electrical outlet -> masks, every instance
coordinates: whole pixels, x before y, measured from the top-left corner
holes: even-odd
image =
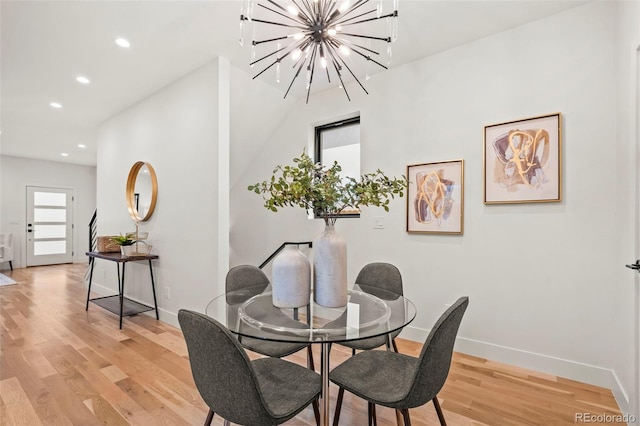
[[[374,217],[374,224],[373,228],[376,229],[384,229],[384,222],[383,217]]]
[[[170,289],[167,285],[167,287],[165,287],[165,291],[166,299],[169,300],[170,298]]]

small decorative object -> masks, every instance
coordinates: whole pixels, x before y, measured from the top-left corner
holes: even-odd
[[[293,159],[294,165],[277,166],[271,179],[248,187],[250,191],[263,195],[265,201],[264,206],[271,211],[277,212],[279,208],[287,206],[298,206],[308,210],[312,210],[325,221],[325,233],[314,242],[314,299],[318,304],[328,307],[346,306],[347,300],[346,246],[334,229],[335,221],[345,209],[357,209],[361,206],[377,206],[389,211],[389,201],[397,195],[402,198],[408,182],[404,176],[400,179],[387,177],[381,170],[360,176],[360,180],[350,177],[340,177],[341,167],[336,161],[329,168],[314,162],[304,151],[301,156]],[[326,294],[332,294],[336,297],[327,297]]]
[[[545,202],[561,202],[561,113],[553,114],[486,126],[484,130],[484,204],[494,204]]]
[[[119,245],[122,256],[128,256],[131,250],[126,248],[133,245],[136,241],[133,233],[127,233],[123,235],[120,232],[119,236],[112,237],[112,241]]]
[[[122,255],[126,257],[145,256],[149,254],[153,246],[141,241],[137,241],[133,244],[128,246],[122,246],[121,249]]]
[[[272,270],[272,297],[274,306],[284,308],[295,308],[308,305],[310,300],[311,278],[311,267],[309,259],[294,245],[287,245],[279,255],[274,259]]]
[[[347,266],[346,259],[347,251],[346,242],[340,234],[336,233],[334,225],[326,225],[324,231],[313,241],[314,255],[314,280],[315,284],[314,299],[319,305],[327,307],[340,307],[347,305]]]
[[[115,236],[98,236],[97,239],[96,248],[97,252],[106,253],[117,252],[121,251],[121,246],[114,241]]]
[[[463,160],[455,160],[442,162],[407,165],[407,174],[409,181],[407,196],[407,233],[430,233],[463,234],[464,201]]]

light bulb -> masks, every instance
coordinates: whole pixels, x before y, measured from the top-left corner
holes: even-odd
[[[339,49],[342,54],[346,56],[349,56],[350,54],[350,49],[344,45],[341,45]]]
[[[292,60],[294,61],[298,60],[301,56],[302,53],[300,49],[298,48],[297,48],[293,50],[292,55]]]
[[[337,33],[336,29],[332,28],[328,29],[327,33],[331,36],[335,36]]]
[[[338,10],[342,13],[346,11],[349,7],[350,6],[350,2],[349,0],[345,0],[339,7]]]
[[[321,57],[320,60],[321,66],[324,68],[326,68],[327,64],[327,61],[325,57]]]
[[[296,16],[299,14],[298,10],[295,6],[291,5],[290,4],[287,8],[287,10],[291,15]]]
[[[303,38],[304,36],[304,34],[302,33],[297,33],[291,36],[296,40],[299,40]]]

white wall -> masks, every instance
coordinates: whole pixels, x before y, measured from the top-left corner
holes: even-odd
[[[289,162],[307,146],[311,125],[360,111],[362,128],[362,173],[380,168],[395,177],[406,173],[406,164],[464,158],[465,162],[465,232],[463,236],[411,235],[405,232],[405,199],[393,201],[389,215],[377,209],[365,209],[360,220],[338,220],[337,228],[348,240],[349,277],[352,281],[362,265],[374,261],[387,261],[398,265],[404,276],[405,294],[417,304],[419,316],[403,335],[421,341],[446,305],[462,295],[470,295],[470,307],[461,328],[458,350],[612,388],[620,395],[619,375],[628,373],[627,344],[629,324],[618,313],[633,304],[616,280],[626,260],[617,257],[616,193],[631,183],[616,179],[618,160],[616,149],[616,3],[596,2],[375,75],[367,84],[369,97],[351,84],[352,103],[346,103],[342,92],[333,90],[314,95],[307,106],[302,101],[289,114],[241,179],[232,189],[232,210],[240,208],[252,213],[233,229],[232,240],[249,241],[258,229],[261,245],[244,244],[242,253],[230,263],[260,262],[268,251],[286,239],[312,239],[322,230],[322,221],[309,221],[302,210],[289,209],[273,214],[262,208],[262,198],[246,191],[246,185],[269,177],[275,165]],[[562,203],[484,206],[482,202],[483,126],[560,111],[563,115],[564,165],[563,175],[564,197]],[[385,216],[385,230],[373,230],[373,216]]]
[[[0,233],[14,233],[14,267],[26,267],[26,186],[37,186],[73,189],[75,200],[73,208],[73,220],[74,226],[73,240],[74,262],[86,262],[85,252],[89,250],[89,232],[88,225],[96,206],[96,167],[22,158],[2,155],[0,159]]]
[[[219,273],[226,273],[228,266],[228,250],[220,255],[218,240],[228,238],[228,222],[220,221],[219,211],[228,210],[228,176],[228,135],[228,117],[225,123],[220,123],[220,117],[228,116],[228,94],[221,93],[219,85],[228,86],[228,61],[216,60],[191,73],[103,123],[98,130],[98,195],[99,235],[111,235],[132,230],[135,226],[128,214],[125,198],[125,186],[129,168],[137,161],[149,162],[154,167],[158,181],[158,198],[155,211],[150,220],[141,224],[139,229],[149,232],[148,243],[153,245],[153,252],[161,257],[154,263],[160,318],[173,324],[177,324],[176,316],[179,309],[184,308],[203,311],[208,300],[222,291]],[[132,298],[153,304],[148,268],[145,264],[130,264],[127,268],[126,291]],[[118,288],[114,265],[104,261],[97,261],[95,277],[98,290],[111,293]]]
[[[640,120],[640,99],[638,91],[640,87],[640,1],[618,2],[617,19],[617,73],[618,115],[616,141],[617,155],[616,182],[630,182],[630,185],[621,185],[617,192],[616,207],[616,258],[623,263],[630,263],[640,258],[640,212],[637,207],[640,192],[638,169],[640,151],[638,147],[640,136],[637,131]],[[621,398],[629,402],[629,411],[640,417],[640,275],[625,268],[617,268],[615,278],[615,282],[619,289],[620,304],[615,316],[622,337],[620,356],[614,360],[614,369],[621,384],[621,388],[627,390],[628,394]]]
[[[160,318],[176,325],[178,309],[187,308],[203,311],[211,297],[224,291],[224,280],[234,248],[260,240],[254,236],[248,241],[229,241],[238,219],[248,212],[242,206],[234,210],[229,207],[229,186],[259,154],[257,148],[263,145],[295,100],[282,101],[282,93],[266,83],[252,80],[249,74],[230,66],[226,58],[218,58],[212,63],[182,78],[105,122],[98,131],[98,189],[99,233],[104,236],[132,230],[134,225],[128,215],[125,199],[125,184],[129,169],[135,161],[146,161],[152,164],[158,177],[158,203],[151,220],[140,225],[142,230],[150,233],[148,241],[160,258],[155,267]],[[135,264],[127,268],[127,294],[146,303],[152,303],[147,267]],[[113,265],[97,262],[95,275],[96,290],[106,294],[114,293],[116,281]]]

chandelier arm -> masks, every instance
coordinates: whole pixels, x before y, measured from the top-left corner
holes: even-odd
[[[362,23],[368,22],[385,18],[393,17],[397,17],[399,12],[395,11],[385,15],[381,15],[380,17],[374,17],[354,22],[350,22],[343,25],[354,25]]]
[[[309,62],[310,72],[310,76],[307,89],[306,103],[308,103],[310,92],[311,85],[312,85],[315,68],[315,60],[317,53],[318,48],[316,44],[313,51]]]
[[[371,58],[370,56],[365,55],[362,53],[356,50],[352,50],[356,53],[360,55],[368,60],[373,62],[375,63],[386,70],[388,69],[388,67]]]
[[[341,33],[341,35],[368,39],[375,40],[383,41],[387,42],[391,42],[391,38],[389,37],[383,37],[369,36],[356,34],[350,33]]]
[[[270,42],[277,41],[289,38],[288,36],[282,36],[284,37],[279,37],[270,39],[260,40],[253,40],[252,43],[253,45],[257,45]]]
[[[270,53],[250,63],[249,65],[252,66],[257,63],[267,58],[276,54],[281,51],[286,49],[287,46],[285,46]],[[283,56],[283,58],[285,57],[287,56]]]
[[[252,78],[252,79],[256,79],[258,77],[266,71],[271,68],[271,67],[279,62],[279,60],[276,60],[265,68]],[[275,51],[274,53],[276,53]]]
[[[267,58],[281,51],[288,49],[288,50],[284,55],[279,58],[283,59],[290,55],[296,48],[300,48],[301,50],[309,44],[307,40],[302,40],[293,45],[284,46],[250,63],[250,67],[251,66],[262,60]]]
[[[347,22],[360,18],[371,13],[373,13],[377,11],[374,9],[363,13],[341,21],[339,21],[331,25],[343,25]]]
[[[328,23],[333,25],[333,21],[344,18],[359,8],[363,6],[371,0],[360,0],[358,1],[352,5],[345,11],[336,15],[332,14]]]
[[[342,87],[347,97],[348,101],[350,101],[351,100],[345,85],[342,79],[340,71],[339,71],[337,62],[334,62],[334,66]]]
[[[325,10],[320,14],[324,17],[331,18],[336,11],[337,5],[337,1],[333,1],[329,0],[325,3]],[[339,11],[337,16],[335,17],[339,16]]]
[[[325,47],[324,50],[326,56],[326,54],[330,55],[331,59],[331,61],[335,62],[335,58],[333,52],[325,39],[322,43]],[[329,68],[327,65],[325,68],[327,75],[328,82],[331,83],[331,81],[329,72]],[[326,57],[325,55],[325,59],[326,61]]]
[[[291,0],[292,3],[297,7],[299,12],[298,17],[301,13],[304,20],[309,26],[313,21],[313,17],[308,16],[307,12],[305,12],[303,8],[298,5],[298,3],[296,3],[296,0]]]
[[[306,25],[306,22],[296,19],[288,14],[279,12],[260,3],[257,5],[271,12],[282,16],[299,24]],[[275,4],[273,1],[270,2]]]
[[[315,14],[315,12],[312,6],[308,1],[309,0],[301,0],[302,4],[304,5],[307,10],[307,12],[310,16],[314,16]]]
[[[287,96],[292,87],[292,86],[299,75],[302,68],[304,64],[304,61],[302,61],[298,67],[296,72],[285,94],[283,99],[286,99]]]
[[[310,43],[308,39],[306,39],[301,42],[297,43],[299,44],[293,48],[294,51],[297,47],[298,48],[302,51],[303,51],[308,47]],[[292,68],[296,68],[297,65],[302,62],[302,63],[306,62],[307,56],[308,58],[308,53],[306,53],[305,56],[300,56],[294,64]]]
[[[289,28],[295,28],[305,30],[309,29],[307,27],[291,25],[287,24],[264,20],[253,18],[251,22],[255,22],[267,24],[281,26]]]
[[[338,56],[338,57],[343,64],[356,81],[364,91],[367,94],[369,94],[365,87],[363,85],[358,78],[353,72],[342,57]],[[344,83],[343,86],[344,88]]]
[[[358,44],[346,39],[336,38],[334,38],[333,43],[335,47],[339,47],[340,44],[348,45],[350,47],[354,50],[357,48],[367,51],[374,54],[379,55],[380,53],[376,51],[366,47]]]

